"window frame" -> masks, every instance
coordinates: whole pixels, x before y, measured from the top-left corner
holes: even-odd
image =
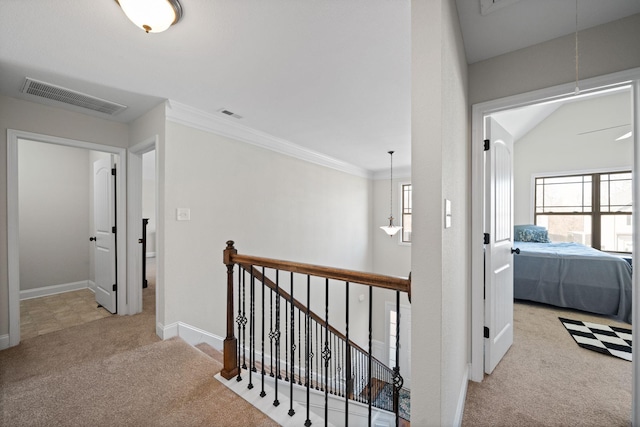
[[[399,213],[399,225],[403,227],[398,234],[398,244],[405,246],[411,246],[411,240],[407,241],[404,240],[404,187],[408,185],[411,186],[411,193],[412,191],[412,185],[411,181],[403,181],[398,183],[399,190],[398,194],[400,195],[398,199],[399,199],[398,211]],[[408,214],[412,216],[412,212]],[[412,209],[412,202],[411,204],[411,211]]]
[[[633,167],[621,167],[619,168],[607,168],[603,169],[555,173],[533,174],[531,184],[532,188],[531,197],[531,224],[537,224],[538,215],[544,216],[581,215],[591,217],[591,246],[595,249],[601,250],[601,221],[602,217],[623,215],[632,218],[633,213],[633,209],[629,212],[601,212],[601,205],[600,195],[601,187],[601,176],[620,173],[628,173],[632,174],[631,181],[633,183]],[[543,178],[559,178],[587,176],[590,175],[592,179],[591,184],[591,212],[559,212],[555,213],[551,212],[537,212],[537,180]],[[613,251],[607,250],[606,252],[618,254],[631,254],[632,252]],[[632,205],[633,203],[633,189],[632,191]]]

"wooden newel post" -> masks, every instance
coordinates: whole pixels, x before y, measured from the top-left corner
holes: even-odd
[[[232,256],[238,253],[234,246],[234,242],[229,240],[223,256],[224,263],[227,267],[227,324],[226,337],[223,344],[224,367],[221,371],[221,376],[226,379],[230,379],[238,375],[238,355],[237,340],[234,334],[234,312],[233,289],[233,270],[234,264],[232,260]]]

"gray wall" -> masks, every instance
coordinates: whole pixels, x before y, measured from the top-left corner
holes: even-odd
[[[41,287],[85,281],[89,280],[89,209],[90,205],[89,176],[89,151],[81,149],[19,139],[18,157],[19,161],[20,258],[20,290],[36,289]]]
[[[470,104],[474,104],[532,91],[575,81],[575,37],[573,34],[510,53],[469,65],[469,96]],[[640,13],[633,16],[579,32],[579,78],[584,79],[640,67],[640,49],[637,44],[640,39]]]

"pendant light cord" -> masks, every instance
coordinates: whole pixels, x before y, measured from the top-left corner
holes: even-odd
[[[394,151],[389,151],[390,157],[390,220],[391,222],[393,218],[392,213],[393,202],[392,198],[393,190],[393,155]]]
[[[577,94],[579,91],[578,83],[579,81],[579,62],[578,39],[578,0],[576,0],[575,9],[575,66],[575,93]]]

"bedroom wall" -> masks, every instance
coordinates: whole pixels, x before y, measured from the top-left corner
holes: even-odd
[[[103,144],[121,147],[126,147],[128,143],[127,125],[60,109],[0,95],[0,164],[6,167],[7,161],[7,129],[14,129]],[[7,248],[7,180],[6,173],[0,173],[0,271],[4,272],[0,277],[0,345],[9,332],[8,303]]]
[[[20,244],[20,290],[25,291],[53,285],[65,285],[89,280],[89,258],[90,246],[88,238],[90,232],[89,221],[90,194],[89,187],[89,150],[19,139],[18,157],[19,161],[19,200],[20,220],[19,224]]]
[[[221,261],[226,240],[234,240],[240,253],[367,271],[372,269],[370,213],[372,192],[370,180],[309,163],[228,138],[168,121],[166,125],[166,137],[164,157],[164,201],[159,204],[166,218],[164,229],[164,287],[166,306],[164,326],[181,321],[224,338],[226,321],[226,268]],[[353,285],[350,292],[351,316],[350,331],[356,339],[365,339],[367,301],[359,302],[357,297],[365,291]],[[344,311],[344,294],[332,293],[332,314]],[[176,221],[176,208],[190,208],[191,221]],[[334,316],[332,321],[337,326],[344,323]],[[323,296],[323,289],[316,289]]]
[[[469,95],[470,105],[567,83],[575,81],[575,35],[571,34],[536,45],[469,65]],[[580,78],[584,79],[640,67],[640,50],[637,45],[640,38],[640,13],[629,17],[585,30],[579,32],[579,68]]]
[[[601,171],[613,168],[624,168],[631,169],[633,165],[633,138],[614,141],[631,127],[615,127],[632,123],[630,95],[628,92],[565,104],[516,142],[514,150],[514,219],[516,224],[533,223],[534,196],[533,175],[541,173],[560,173],[596,170]]]
[[[443,0],[427,2],[412,0],[412,172],[414,229],[412,247],[412,362],[421,368],[412,370],[412,400],[421,403],[412,407],[411,424],[424,426],[439,425],[460,425],[464,403],[470,351],[470,308],[469,301],[470,253],[468,247],[470,236],[470,167],[469,118],[467,84],[467,68],[455,2]],[[444,198],[451,200],[452,210],[452,228],[444,229]]]

